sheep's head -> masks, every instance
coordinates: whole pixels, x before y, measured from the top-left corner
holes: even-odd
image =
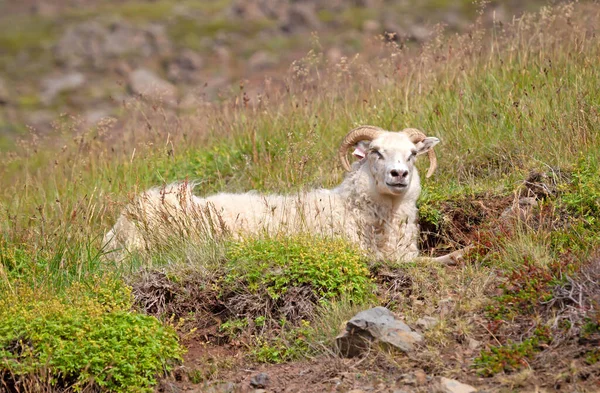
[[[339,157],[345,170],[350,172],[351,168],[347,157],[348,149],[356,147],[353,154],[360,159],[363,165],[368,165],[370,172],[374,179],[380,193],[396,195],[404,193],[410,184],[414,172],[416,156],[429,152],[430,166],[426,177],[431,177],[437,166],[437,161],[432,148],[439,142],[438,138],[428,137],[419,130],[412,128],[405,129],[400,132],[389,132],[377,127],[369,126],[361,126],[347,133],[339,149]]]

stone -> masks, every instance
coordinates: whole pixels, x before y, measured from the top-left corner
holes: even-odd
[[[175,105],[177,97],[177,88],[173,85],[157,76],[154,72],[144,68],[140,68],[133,71],[129,76],[129,86],[132,91],[151,101],[161,101],[169,105]]]
[[[7,85],[4,79],[0,78],[0,105],[7,105],[11,100]]]
[[[236,388],[235,384],[231,382],[217,382],[209,385],[208,388],[202,389],[198,392],[207,393],[231,393],[235,392]]]
[[[477,350],[481,345],[481,342],[472,338],[468,338],[467,343],[469,349],[473,351]]]
[[[409,352],[413,350],[416,344],[422,341],[422,337],[419,333],[414,332],[404,323],[396,319],[389,309],[383,307],[376,307],[360,312],[347,322],[345,330],[336,339],[337,346],[343,356],[350,357],[358,356],[368,350],[372,342],[380,342],[397,348],[404,352]]]
[[[362,25],[362,29],[365,33],[372,34],[376,34],[380,32],[382,28],[380,23],[378,21],[374,20],[365,20]]]
[[[287,20],[282,27],[283,30],[287,32],[293,32],[303,28],[307,28],[313,30],[317,30],[321,27],[321,23],[316,13],[314,5],[308,2],[299,2],[297,3],[292,3],[288,11]]]
[[[408,34],[409,38],[417,42],[424,42],[428,40],[431,35],[431,30],[424,26],[420,24],[413,24],[408,27]]]
[[[531,215],[532,209],[538,205],[537,199],[534,197],[523,197],[514,203],[509,207],[502,212],[500,219],[506,221],[525,221]]]
[[[267,387],[269,382],[269,378],[268,374],[264,373],[259,373],[251,378],[250,385],[254,388],[265,388]]]
[[[201,78],[199,71],[203,66],[204,62],[203,58],[195,51],[189,49],[185,49],[168,65],[168,78],[176,82],[198,82]]]
[[[76,67],[90,65],[98,69],[104,69],[115,59],[127,55],[147,56],[160,55],[167,55],[170,51],[171,45],[166,32],[164,26],[154,24],[143,27],[139,27],[120,20],[107,24],[92,20],[76,24],[68,27],[54,47],[54,55],[58,61],[70,67]]]
[[[431,329],[437,325],[439,324],[439,319],[434,317],[428,316],[426,316],[421,318],[416,321],[416,326],[423,330],[427,330]]]
[[[478,390],[471,386],[452,379],[444,378],[446,377],[441,377],[439,381],[439,386],[435,393],[472,393]]]
[[[275,56],[265,51],[256,51],[248,60],[248,68],[252,71],[262,71],[272,67],[277,64],[277,60]]]
[[[63,75],[54,77],[47,77],[42,82],[42,91],[40,95],[40,99],[44,104],[48,105],[60,94],[67,91],[73,91],[85,84],[86,78],[84,74],[78,72],[74,72]]]

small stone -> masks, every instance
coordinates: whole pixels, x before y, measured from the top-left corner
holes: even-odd
[[[269,378],[268,374],[264,373],[259,373],[251,378],[250,385],[254,388],[266,388],[269,382]]]
[[[235,391],[236,387],[235,383],[229,382],[218,382],[210,385],[207,389],[201,391],[204,393],[232,393]]]
[[[482,343],[472,338],[468,338],[467,344],[468,342],[468,348],[473,351],[479,348],[481,344]]]
[[[428,330],[434,327],[439,324],[439,319],[430,316],[426,316],[422,318],[421,318],[416,321],[416,325],[421,329],[424,330]]]
[[[363,23],[362,28],[364,32],[370,34],[374,34],[378,33],[381,29],[381,25],[378,21],[374,20],[365,20]]]
[[[253,71],[260,71],[265,70],[277,64],[276,58],[271,54],[265,51],[256,51],[248,60],[248,68]]]
[[[129,86],[133,92],[139,94],[148,99],[153,100],[162,101],[170,105],[174,105],[177,97],[177,90],[175,86],[159,77],[148,69],[140,68],[132,72],[129,77]]]
[[[446,378],[441,376],[439,383],[439,388],[438,393],[472,393],[478,390],[471,386],[470,385],[464,384],[455,380]]]
[[[414,371],[413,375],[414,374],[417,385],[421,386],[426,384],[428,381],[427,375],[423,370],[419,369],[415,371]]]
[[[43,103],[47,105],[51,103],[60,93],[74,90],[80,87],[85,83],[86,79],[82,73],[76,72],[54,77],[48,77],[42,81],[43,90],[40,96]]]
[[[9,103],[10,101],[10,95],[6,84],[4,80],[5,79],[0,78],[0,105],[5,105]]]

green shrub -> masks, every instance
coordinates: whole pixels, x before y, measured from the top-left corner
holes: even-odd
[[[529,362],[534,358],[535,354],[539,352],[543,346],[551,342],[549,329],[545,327],[539,327],[535,329],[533,336],[518,343],[511,343],[482,350],[480,354],[474,361],[474,366],[480,375],[485,376],[492,376],[500,372],[511,372],[519,370],[524,367],[528,367]]]
[[[227,254],[229,272],[225,280],[229,282],[244,281],[252,292],[265,288],[273,299],[277,299],[286,292],[288,288],[309,285],[319,297],[329,299],[345,294],[359,302],[367,298],[372,292],[373,286],[365,258],[360,252],[344,240],[299,235],[294,237],[254,238],[230,244]]]
[[[29,378],[42,378],[52,386],[81,390],[88,386],[95,386],[105,391],[121,392],[152,391],[157,375],[169,370],[174,362],[181,359],[181,352],[175,331],[153,317],[130,311],[132,303],[129,289],[115,281],[107,280],[94,287],[78,284],[68,289],[64,295],[41,294],[29,289],[22,289],[0,299],[0,380],[6,379],[25,381]],[[99,290],[96,296],[88,294],[90,290]]]

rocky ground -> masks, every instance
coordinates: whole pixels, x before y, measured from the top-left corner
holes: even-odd
[[[477,4],[458,0],[416,2],[375,0],[290,2],[285,0],[242,0],[203,2],[66,0],[60,1],[29,0],[17,2],[0,2],[0,137],[5,148],[11,146],[11,140],[33,131],[46,135],[62,114],[77,116],[83,126],[93,125],[106,117],[123,117],[126,112],[123,104],[132,98],[142,96],[147,100],[159,102],[173,112],[190,112],[205,102],[227,97],[244,85],[248,104],[255,104],[265,85],[284,87],[287,72],[294,61],[304,56],[312,48],[318,47],[331,64],[343,63],[360,51],[364,57],[375,43],[384,40],[394,40],[408,45],[425,42],[437,34],[442,24],[448,32],[465,30],[478,16],[483,23],[509,20],[512,14],[536,6],[536,2],[491,2],[480,16]]]

